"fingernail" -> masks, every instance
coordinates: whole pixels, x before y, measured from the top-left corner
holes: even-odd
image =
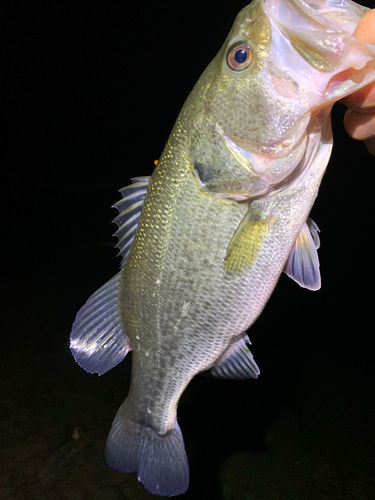
[[[374,103],[370,103],[366,104],[367,103],[363,104],[362,105],[358,110],[359,111],[361,111],[365,113],[371,113],[375,112],[375,107]]]

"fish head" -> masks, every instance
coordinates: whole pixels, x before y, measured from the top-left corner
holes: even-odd
[[[214,61],[215,67],[215,74],[206,96],[205,107],[208,116],[218,124],[226,135],[237,144],[255,145],[274,143],[284,136],[309,108],[308,103],[303,102],[304,93],[299,87],[297,71],[294,75],[284,63],[285,56],[284,52],[285,38],[278,35],[279,40],[274,39],[275,35],[271,20],[264,8],[264,3],[260,0],[256,0],[240,11],[224,44]]]
[[[253,187],[255,195],[262,194],[288,177],[304,156],[310,132],[320,128],[327,119],[335,101],[357,90],[375,79],[375,48],[356,40],[352,34],[359,20],[368,9],[347,0],[255,0],[240,11],[225,42],[209,67],[210,79],[204,97],[204,110],[205,120],[210,123],[211,136],[221,135],[236,158],[254,179]],[[193,138],[194,153],[200,150]],[[216,140],[215,149],[220,149]]]

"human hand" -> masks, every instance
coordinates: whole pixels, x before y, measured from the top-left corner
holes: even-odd
[[[349,108],[344,117],[344,125],[349,136],[356,140],[362,141],[363,140],[369,153],[375,156],[375,84],[373,83],[363,88],[351,95],[341,101]],[[366,13],[359,22],[353,36],[366,43],[375,45],[375,9]]]

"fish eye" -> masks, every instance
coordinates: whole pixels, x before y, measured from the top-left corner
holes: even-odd
[[[250,66],[250,65],[253,60],[253,51],[249,45],[242,42],[238,42],[231,46],[227,53],[227,63],[230,68],[235,71],[242,71]]]

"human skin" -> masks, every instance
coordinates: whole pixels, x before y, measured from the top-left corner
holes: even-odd
[[[375,84],[373,83],[355,93],[343,99],[341,102],[349,108],[344,117],[344,125],[349,136],[356,140],[364,142],[368,151],[371,155],[375,156]],[[360,21],[353,35],[363,42],[375,45],[375,9],[366,13]]]

